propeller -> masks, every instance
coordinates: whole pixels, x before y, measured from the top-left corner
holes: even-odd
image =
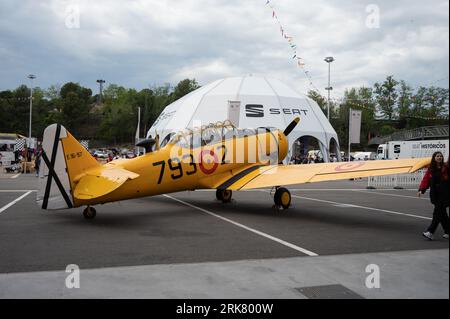
[[[283,133],[284,133],[285,136],[288,136],[300,121],[300,118],[298,117],[296,117],[286,128]]]
[[[148,138],[148,139],[143,140],[136,144],[136,146],[145,148],[145,150],[147,153],[152,151],[153,144],[154,145],[155,145],[157,141],[156,140],[152,138]]]

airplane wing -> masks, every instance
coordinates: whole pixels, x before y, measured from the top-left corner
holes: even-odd
[[[362,161],[314,164],[292,165],[253,166],[239,172],[215,185],[218,189],[240,190],[297,184],[317,182],[337,180],[364,177],[386,175],[408,173],[412,173],[430,164],[430,158],[420,158],[416,159],[383,160],[373,161]]]
[[[119,167],[102,167],[89,172],[89,171],[78,180],[74,192],[74,197],[78,199],[85,200],[97,198],[105,195],[117,189],[129,179],[134,179],[140,176],[137,174]]]

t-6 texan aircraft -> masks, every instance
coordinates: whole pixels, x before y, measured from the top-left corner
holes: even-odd
[[[182,131],[174,135],[165,145],[159,142],[159,137],[147,139],[136,145],[146,148],[146,154],[132,159],[118,159],[102,165],[62,126],[58,124],[51,125],[45,129],[43,141],[43,150],[39,180],[38,204],[44,209],[60,209],[87,206],[83,212],[84,218],[91,219],[97,215],[94,205],[135,198],[196,189],[216,189],[216,198],[224,202],[230,202],[233,191],[272,187],[276,189],[274,196],[275,205],[287,209],[291,202],[290,192],[282,186],[305,183],[414,172],[430,164],[430,158],[375,161],[324,163],[304,165],[283,165],[282,161],[288,153],[288,135],[300,121],[296,118],[283,131],[274,128],[246,129],[237,129],[228,122],[212,124],[203,128]]]

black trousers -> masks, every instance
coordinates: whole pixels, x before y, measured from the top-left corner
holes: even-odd
[[[433,216],[432,221],[430,225],[427,230],[431,233],[435,232],[439,224],[441,224],[444,230],[445,234],[449,234],[449,218],[447,214],[447,209],[444,204],[439,203],[437,204],[436,204],[433,212]]]

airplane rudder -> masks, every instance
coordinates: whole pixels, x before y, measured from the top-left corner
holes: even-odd
[[[43,137],[41,159],[41,163],[39,171],[37,199],[38,204],[44,209],[60,209],[73,207],[73,200],[71,194],[71,190],[69,178],[67,172],[67,168],[64,157],[64,150],[60,139],[67,137],[67,131],[61,124],[52,124],[45,129]]]

